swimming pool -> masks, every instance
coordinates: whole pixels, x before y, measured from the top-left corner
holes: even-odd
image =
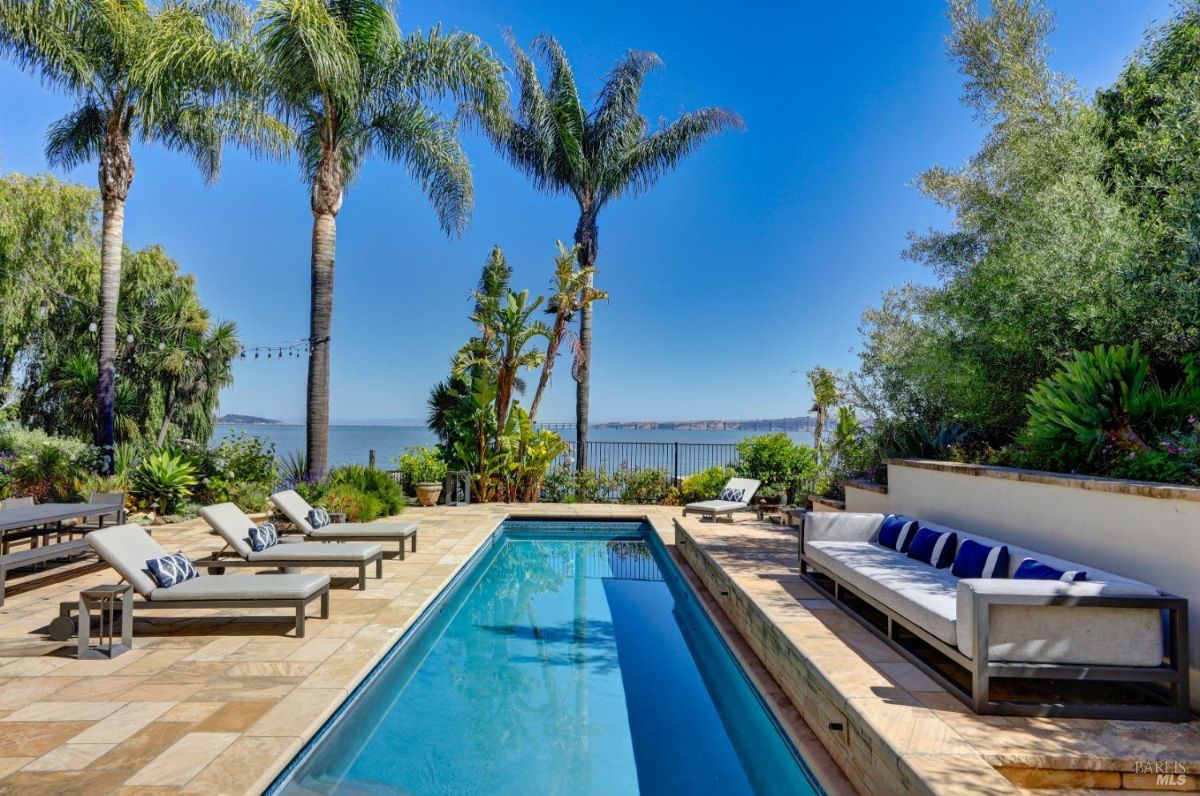
[[[638,522],[557,522],[507,521],[274,784],[277,793],[546,794],[819,794],[804,762],[772,718],[650,527]]]

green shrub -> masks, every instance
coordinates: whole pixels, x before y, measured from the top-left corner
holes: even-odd
[[[812,487],[818,472],[818,466],[815,454],[811,447],[794,443],[785,432],[745,438],[737,443],[740,460],[737,469],[740,475],[762,481],[764,488],[759,492],[763,497],[784,496],[790,500],[795,500]]]
[[[735,474],[734,468],[726,466],[715,466],[683,478],[680,488],[680,499],[684,504],[688,503],[714,499],[718,496],[725,485]]]
[[[576,473],[565,467],[560,467],[553,470],[543,479],[540,490],[540,500],[547,502],[576,503],[582,502],[586,503],[603,502],[610,500],[613,492],[617,489],[614,479],[606,474],[588,470]]]
[[[434,447],[412,446],[398,457],[394,457],[401,475],[401,484],[406,494],[414,494],[416,485],[420,483],[442,483],[447,473],[447,466],[440,451]]]
[[[332,486],[350,485],[363,493],[372,497],[378,502],[379,512],[376,516],[384,515],[389,516],[399,513],[406,505],[405,497],[401,488],[392,475],[381,470],[360,465],[347,465],[335,469],[329,473],[328,480]]]
[[[324,496],[324,506],[328,511],[345,513],[348,522],[370,522],[383,514],[383,503],[373,494],[367,493],[349,482],[331,484]]]
[[[618,495],[618,501],[627,504],[654,504],[667,503],[674,504],[677,500],[678,495],[666,470],[653,468],[637,470],[622,468],[613,475],[613,483]]]
[[[49,435],[42,431],[14,426],[0,430],[0,496],[30,496],[39,502],[56,501],[68,502],[80,499],[80,487],[96,462],[95,448],[79,440]]]
[[[331,485],[326,481],[308,481],[302,480],[297,482],[293,485],[293,489],[311,506],[316,507],[322,504]]]
[[[179,452],[165,449],[145,457],[133,473],[132,482],[135,496],[142,505],[155,507],[160,515],[171,515],[182,500],[192,495],[192,489],[197,483],[194,463]]]

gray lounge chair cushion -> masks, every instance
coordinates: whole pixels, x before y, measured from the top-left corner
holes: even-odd
[[[337,544],[330,542],[300,542],[273,546],[263,551],[251,551],[246,558],[250,561],[273,561],[296,562],[327,560],[334,561],[359,562],[371,560],[381,551],[380,545],[372,543],[355,543]]]
[[[200,514],[217,533],[243,558],[248,558],[252,551],[249,536],[250,529],[256,525],[239,507],[232,503],[227,502],[201,508]]]
[[[285,490],[271,495],[270,500],[299,530],[306,534],[312,533],[313,529],[307,518],[308,514],[312,507],[294,490]]]
[[[159,588],[146,565],[146,561],[168,555],[167,551],[141,527],[135,524],[126,524],[92,531],[85,538],[90,547],[111,566],[143,597],[148,597]]]
[[[385,540],[406,539],[417,532],[417,525],[413,523],[402,523],[373,522],[369,523],[334,523],[309,532],[308,536],[315,540],[335,540],[348,537],[367,538]]]
[[[153,602],[187,601],[207,601],[299,600],[311,597],[329,584],[329,576],[324,574],[270,574],[266,575],[231,575],[211,576],[205,575],[185,581],[173,587],[156,589],[150,597]]]
[[[717,500],[706,501],[688,504],[685,507],[688,511],[698,513],[709,513],[714,514],[729,513],[747,508],[748,504],[743,502],[737,502]]]
[[[952,646],[957,643],[956,624],[958,581],[947,569],[938,569],[872,542],[840,541],[818,541],[805,544],[806,552],[814,561],[862,593],[891,608],[912,623]]]

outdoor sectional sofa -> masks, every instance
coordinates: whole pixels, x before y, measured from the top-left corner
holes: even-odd
[[[800,533],[800,572],[849,613],[978,713],[1183,721],[1188,720],[1187,601],[1144,583],[980,535],[922,521],[913,527],[957,535],[957,546],[969,539],[991,548],[1008,547],[1008,565],[988,578],[957,578],[949,567],[939,568],[879,543],[884,514],[809,512]],[[1087,579],[1075,581],[1012,578],[1026,557],[1063,572],[1084,571]],[[1045,700],[1047,681],[1088,681],[1085,701]],[[1147,699],[1112,701],[1106,695],[1144,689]],[[1003,698],[992,698],[999,677]],[[864,603],[875,611],[854,610]]]

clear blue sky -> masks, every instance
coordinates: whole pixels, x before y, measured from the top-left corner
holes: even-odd
[[[408,0],[398,11],[403,30],[442,24],[477,33],[506,55],[500,30],[509,26],[523,43],[542,31],[557,35],[569,54],[582,90],[592,95],[606,69],[626,48],[654,49],[666,65],[649,79],[642,109],[652,119],[704,105],[724,105],[742,114],[748,130],[709,142],[647,196],[616,202],[600,218],[599,285],[613,295],[596,313],[592,413],[593,420],[776,417],[805,413],[810,398],[802,372],[815,364],[852,369],[859,314],[891,284],[930,279],[928,272],[900,258],[907,231],[946,224],[947,217],[912,188],[913,176],[934,163],[958,165],[977,148],[982,133],[959,102],[961,78],[944,55],[945,7],[937,0],[894,3],[751,2],[648,3],[644,0],[580,3],[538,0]],[[549,280],[556,237],[569,242],[577,216],[572,198],[540,196],[476,135],[466,137],[477,189],[474,222],[462,239],[445,239],[427,202],[399,167],[375,160],[351,188],[339,218],[332,363],[332,415],[335,421],[423,417],[426,390],[445,373],[448,359],[470,332],[468,293],[493,242],[502,245],[515,269],[514,286],[542,292]],[[256,162],[229,150],[220,183],[208,188],[185,157],[139,146],[127,213],[126,240],[135,247],[158,242],[197,278],[202,297],[219,317],[237,321],[245,343],[273,342],[307,336],[310,210],[295,164]],[[1169,16],[1168,0],[1057,0],[1053,66],[1074,75],[1088,93],[1113,81],[1149,24]],[[0,172],[47,170],[41,146],[47,125],[71,106],[5,62],[0,65]],[[304,415],[305,361],[238,362],[235,385],[222,396],[222,411],[298,419]],[[542,417],[547,420],[572,419],[574,388],[566,363],[560,363]],[[66,176],[94,186],[96,168],[88,165]]]

